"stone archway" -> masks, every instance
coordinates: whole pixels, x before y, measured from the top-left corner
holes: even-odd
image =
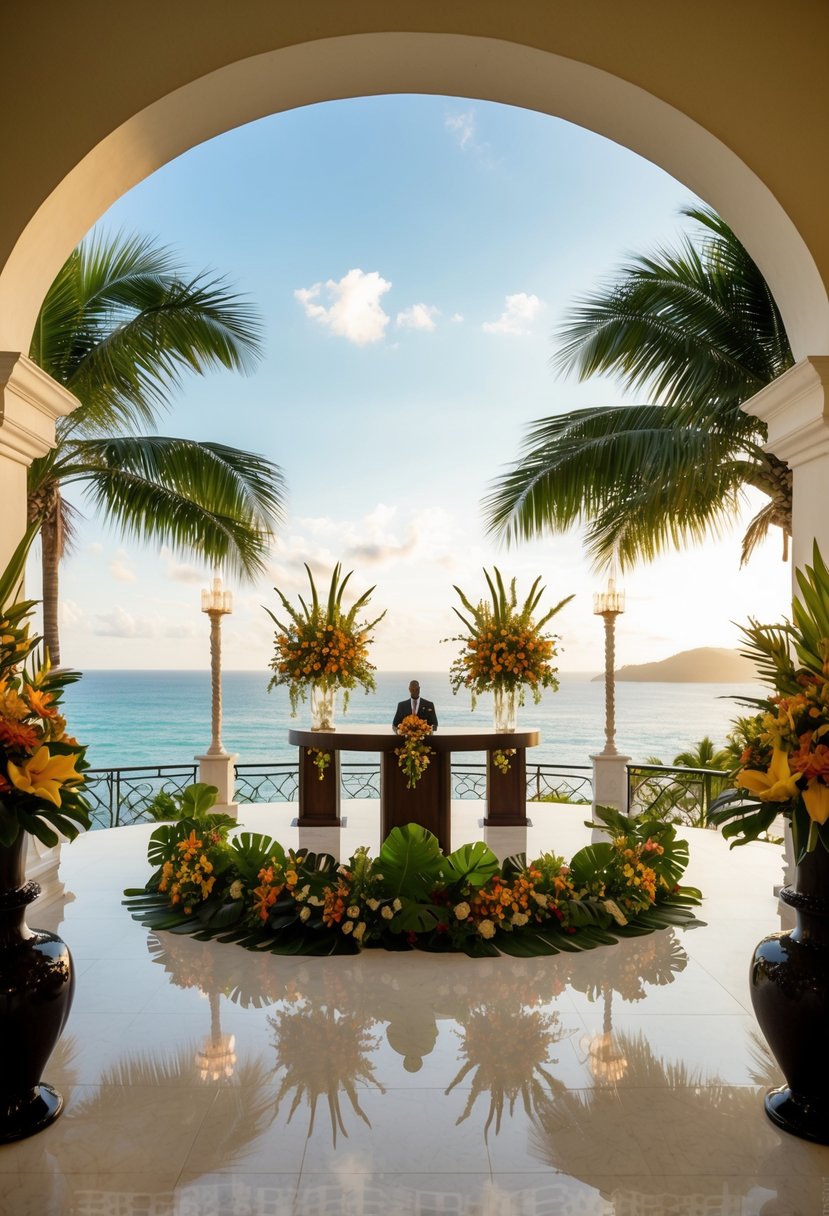
[[[308,0],[247,0],[243,20],[229,26],[227,6],[219,0],[150,1],[139,8],[80,0],[70,8],[46,5],[8,18],[0,111],[6,124],[4,169],[12,188],[0,194],[0,348],[15,371],[11,385],[0,375],[0,561],[5,559],[24,526],[25,465],[47,439],[43,420],[72,408],[68,394],[31,395],[37,379],[23,357],[43,294],[68,253],[111,203],[162,164],[210,137],[266,114],[334,98],[408,92],[465,96],[525,107],[563,118],[601,133],[660,165],[713,205],[727,219],[761,266],[781,308],[797,359],[829,355],[829,235],[824,220],[829,164],[815,153],[829,125],[827,93],[813,88],[823,71],[822,50],[829,35],[829,9],[813,0],[793,0],[783,17],[771,0],[751,5],[752,22],[732,21],[716,0],[699,0],[691,23],[681,9],[640,0],[620,8],[611,0],[592,0],[564,8],[534,1],[510,10],[499,0],[447,7],[443,0],[420,0],[416,13],[399,11],[379,0],[356,0],[346,6]],[[829,367],[819,360],[775,395],[772,408],[795,458],[810,467],[794,477],[800,537],[794,537],[797,561],[818,535],[829,548],[829,523],[813,490],[825,484],[829,437],[823,437]],[[808,386],[807,438],[788,425],[804,397],[803,380]]]
[[[107,207],[143,177],[196,144],[258,117],[303,105],[352,96],[414,92],[466,96],[512,104],[558,116],[598,132],[654,161],[713,205],[732,225],[763,269],[782,310],[797,358],[829,352],[829,299],[820,270],[802,234],[755,167],[688,112],[612,71],[534,46],[489,37],[443,32],[371,32],[303,41],[225,63],[166,92],[161,84],[152,100],[109,129],[96,124],[101,137],[73,164],[64,165],[57,179],[16,233],[6,232],[6,258],[0,270],[0,349],[25,350],[40,301],[63,260]]]

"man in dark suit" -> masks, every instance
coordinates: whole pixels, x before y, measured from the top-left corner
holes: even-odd
[[[434,732],[437,728],[438,722],[434,704],[420,696],[420,686],[418,680],[412,680],[409,685],[410,699],[402,701],[398,704],[392,724],[395,730],[405,717],[413,714],[429,724]]]

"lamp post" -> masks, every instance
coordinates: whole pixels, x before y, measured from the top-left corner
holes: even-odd
[[[236,757],[226,754],[221,739],[222,713],[221,682],[221,617],[232,612],[232,593],[222,589],[221,577],[215,576],[209,589],[203,589],[201,595],[201,610],[210,618],[211,686],[211,744],[206,754],[195,758],[199,761],[199,781],[216,786],[218,790],[216,809],[232,815],[239,810],[233,799]]]
[[[608,582],[606,591],[594,595],[594,614],[603,618],[605,633],[605,744],[603,751],[591,757],[593,764],[593,808],[600,806],[612,806],[621,811],[627,810],[627,764],[630,757],[619,755],[615,743],[615,630],[617,617],[625,611],[625,592],[618,587],[614,563]],[[594,831],[595,838],[602,839],[601,833]]]
[[[222,706],[221,701],[221,616],[232,613],[232,592],[222,590],[221,580],[218,576],[213,579],[211,588],[201,590],[201,609],[210,619],[211,682],[212,694],[212,740],[207,755],[225,755],[221,737]]]
[[[594,595],[594,613],[604,619],[605,635],[605,746],[601,755],[612,756],[618,755],[615,743],[615,632],[616,618],[624,612],[624,592],[617,589],[615,576],[611,575],[608,580],[607,591]]]

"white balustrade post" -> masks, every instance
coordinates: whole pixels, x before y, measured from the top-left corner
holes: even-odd
[[[210,618],[211,684],[211,744],[206,754],[196,757],[199,763],[199,781],[217,787],[218,792],[215,810],[236,817],[239,805],[234,802],[235,786],[235,762],[238,757],[225,753],[221,738],[222,716],[221,681],[221,617],[232,612],[232,594],[222,590],[221,578],[215,577],[210,590],[202,590],[202,611]]]
[[[594,596],[594,613],[603,618],[605,630],[605,745],[602,752],[591,756],[593,767],[593,812],[599,806],[611,806],[626,813],[628,802],[627,769],[629,757],[619,754],[615,744],[615,629],[616,619],[624,610],[624,592],[617,589],[615,573],[609,577],[607,591]],[[592,835],[593,841],[606,839],[605,833],[594,827]]]

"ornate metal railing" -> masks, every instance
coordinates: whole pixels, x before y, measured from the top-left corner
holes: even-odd
[[[197,780],[197,765],[136,766],[88,770],[85,791],[91,802],[93,827],[104,828],[149,821],[147,808],[159,792],[178,793]],[[298,773],[295,763],[240,764],[236,766],[235,798],[240,803],[296,802],[298,798]],[[527,801],[590,803],[592,795],[591,770],[586,766],[536,764],[527,767]],[[380,795],[380,771],[378,763],[350,763],[341,766],[342,798],[377,799]],[[483,800],[486,796],[486,769],[482,763],[452,767],[452,799]]]
[[[178,793],[197,780],[197,765],[138,766],[88,770],[86,792],[92,804],[92,818],[94,827],[112,827],[149,820],[147,807],[160,791]],[[729,784],[727,775],[714,770],[631,764],[628,768],[629,809],[637,812],[648,810],[657,815],[688,826],[706,826],[709,803]],[[590,766],[543,764],[527,765],[527,802],[590,804],[592,800],[592,770]],[[292,762],[243,764],[236,766],[236,800],[241,803],[297,802],[298,796],[298,771]],[[341,765],[342,798],[378,799],[380,795],[380,771],[377,763],[354,763]],[[486,772],[484,764],[465,764],[452,768],[452,799],[484,799],[486,795]]]
[[[647,811],[662,819],[691,827],[708,827],[708,810],[714,798],[729,785],[729,775],[717,770],[682,768],[652,765],[628,765],[628,805],[631,812],[639,813]]]
[[[147,813],[147,806],[161,790],[172,793],[180,792],[197,780],[197,764],[184,765],[141,766],[87,770],[84,791],[92,806],[91,817],[94,828],[107,828],[147,821],[150,817]]]

